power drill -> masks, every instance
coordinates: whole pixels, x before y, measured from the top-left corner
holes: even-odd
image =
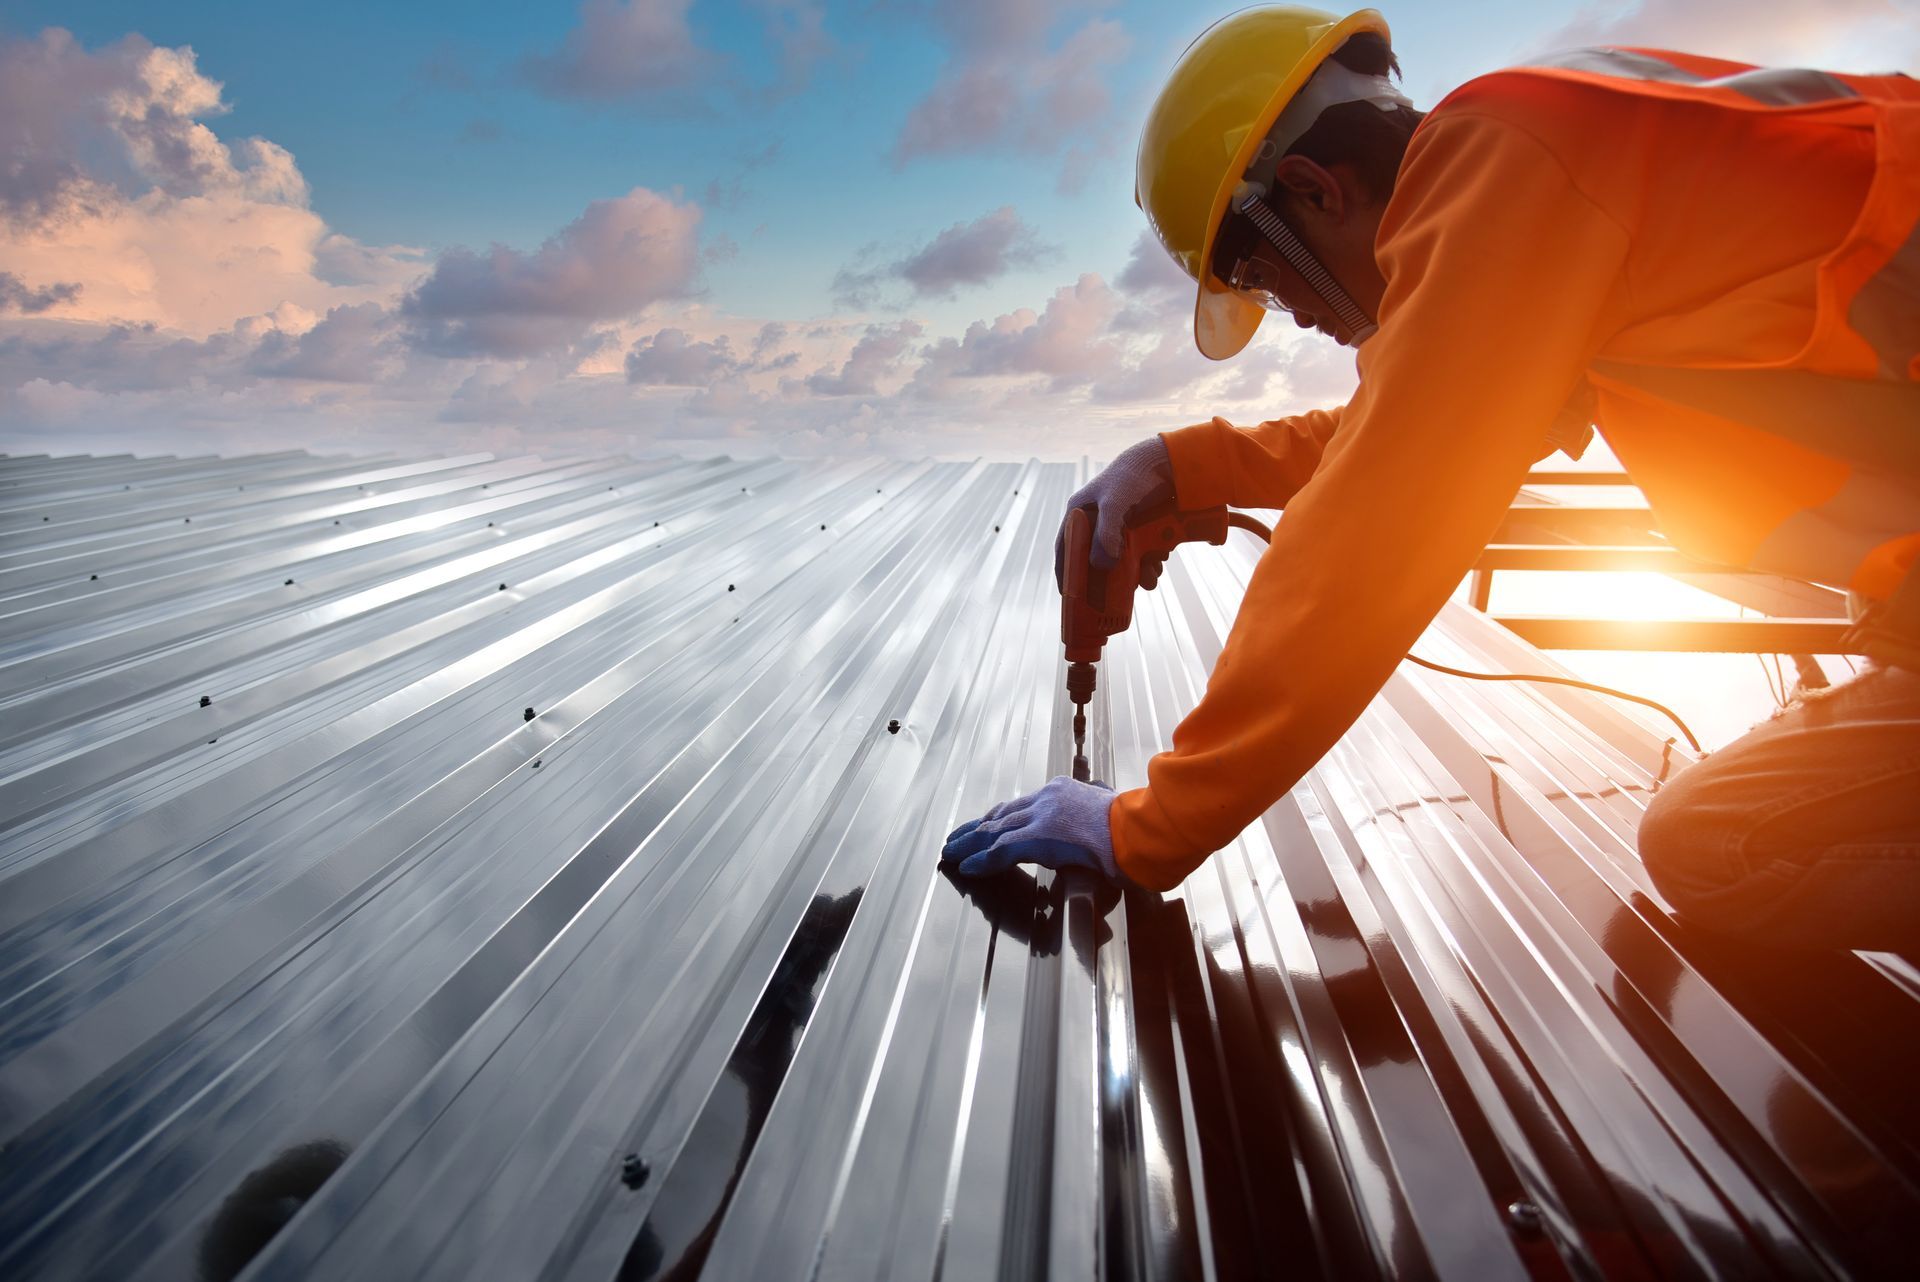
[[[1201,542],[1224,545],[1231,522],[1226,506],[1182,511],[1169,502],[1136,515],[1125,531],[1119,561],[1109,569],[1095,568],[1090,561],[1095,526],[1091,510],[1079,507],[1069,513],[1064,528],[1062,578],[1062,635],[1067,663],[1066,689],[1075,708],[1073,778],[1090,782],[1085,750],[1086,708],[1096,690],[1096,668],[1106,641],[1130,626],[1135,591],[1143,584],[1143,569],[1157,579],[1158,561],[1182,543]]]

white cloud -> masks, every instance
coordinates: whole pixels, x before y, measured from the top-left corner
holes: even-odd
[[[50,312],[63,318],[109,324],[149,324],[203,338],[290,303],[319,316],[330,308],[389,296],[421,267],[416,253],[401,247],[367,247],[333,232],[307,205],[307,185],[289,152],[263,139],[225,143],[200,119],[224,113],[220,84],[199,72],[192,49],[157,48],[137,35],[89,52],[64,31],[0,42],[0,232],[0,270],[26,280],[75,286]]]
[[[1907,0],[1822,0],[1818,4],[1795,0],[1595,0],[1576,10],[1567,23],[1537,43],[1540,50],[1553,50],[1608,43],[1676,49],[1765,65],[1811,66],[1834,70],[1913,70],[1920,57],[1920,7]]]
[[[1055,255],[1058,250],[1042,242],[1012,206],[1003,206],[970,222],[953,224],[937,234],[931,242],[889,262],[841,268],[834,280],[834,296],[844,306],[858,310],[876,305],[889,284],[904,283],[914,298],[952,298],[959,287],[985,285],[1020,267],[1031,266]],[[872,259],[879,251],[871,247],[865,257]]]
[[[926,96],[911,109],[894,146],[896,165],[930,156],[1005,148],[1050,155],[1072,140],[1114,124],[1106,75],[1128,50],[1127,36],[1116,22],[1094,18],[1074,28],[1056,45],[1052,34],[1075,11],[1090,7],[1085,0],[980,0],[976,3],[935,5],[932,16],[949,50],[948,62]]]
[[[889,325],[871,325],[855,345],[845,362],[836,370],[824,367],[805,379],[806,389],[823,396],[869,396],[878,393],[882,380],[892,378],[900,369],[911,348],[911,342],[924,332],[919,322],[908,320]]]
[[[528,81],[543,93],[560,98],[611,101],[680,88],[695,82],[708,58],[695,41],[686,15],[692,0],[587,0],[580,8],[579,22],[552,53],[528,55],[521,68]]]
[[[399,309],[415,341],[426,350],[445,356],[525,357],[579,342],[595,322],[628,316],[653,303],[689,294],[696,272],[699,207],[637,187],[621,198],[592,202],[583,214],[530,254],[497,244],[484,254],[457,248],[442,255],[428,276],[408,292]]]

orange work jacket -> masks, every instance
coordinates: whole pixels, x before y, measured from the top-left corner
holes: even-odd
[[[1149,785],[1119,796],[1109,818],[1118,867],[1142,885],[1169,889],[1289,790],[1358,716],[1490,540],[1529,466],[1563,440],[1569,406],[1593,421],[1642,491],[1671,542],[1699,558],[1811,579],[1885,600],[1913,569],[1920,542],[1920,85],[1908,78],[1778,70],[1654,50],[1590,49],[1472,80],[1432,110],[1411,141],[1374,246],[1386,283],[1377,334],[1359,350],[1360,386],[1347,405],[1239,429],[1222,419],[1165,434],[1181,505],[1285,507],[1200,703],[1149,767]]]

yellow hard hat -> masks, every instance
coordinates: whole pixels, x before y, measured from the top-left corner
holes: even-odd
[[[1244,9],[1214,23],[1186,50],[1149,111],[1136,162],[1136,198],[1161,244],[1198,284],[1194,318],[1195,341],[1204,355],[1220,361],[1240,352],[1257,329],[1265,312],[1212,274],[1213,245],[1235,189],[1279,115],[1324,61],[1353,35],[1368,32],[1391,38],[1385,18],[1373,9],[1360,10],[1344,18],[1309,8],[1278,5]]]

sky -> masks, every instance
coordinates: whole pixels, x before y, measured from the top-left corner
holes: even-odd
[[[1237,361],[1214,365],[1192,349],[1191,286],[1149,237],[1132,199],[1133,147],[1151,96],[1185,44],[1229,6],[1145,0],[854,0],[590,0],[580,5],[0,2],[0,450],[229,453],[274,449],[823,456],[1105,457],[1146,434],[1221,414],[1243,423],[1345,399],[1354,384],[1351,352],[1273,324]],[[1920,65],[1920,0],[1488,0],[1386,6],[1411,97],[1424,108],[1462,80],[1547,49],[1605,42],[1665,45],[1760,62],[1885,71]]]

